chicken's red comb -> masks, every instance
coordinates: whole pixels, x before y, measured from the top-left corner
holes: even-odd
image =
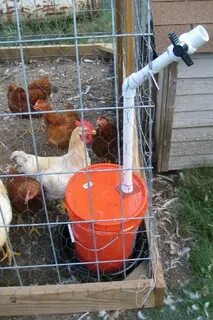
[[[87,127],[89,129],[93,130],[94,128],[93,124],[87,120],[80,121],[76,120],[75,123],[77,127],[84,126],[82,127]]]

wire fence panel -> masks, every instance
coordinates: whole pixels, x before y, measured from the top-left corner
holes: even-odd
[[[2,250],[0,258],[0,286],[18,286],[122,280],[137,266],[141,263],[148,265],[147,278],[151,273],[151,256],[148,251],[147,233],[144,221],[150,226],[149,232],[153,232],[152,217],[152,127],[154,108],[151,95],[151,78],[137,92],[135,103],[133,170],[146,178],[149,197],[149,215],[142,218],[140,214],[131,216],[129,212],[133,210],[120,187],[123,175],[123,102],[118,81],[121,68],[125,70],[127,58],[126,52],[127,38],[133,37],[134,72],[139,70],[153,59],[150,4],[148,0],[132,0],[134,11],[134,32],[130,34],[126,33],[125,7],[121,1],[120,11],[120,27],[118,28],[118,13],[116,9],[117,1],[86,1],[83,6],[76,1],[68,0],[66,14],[35,16],[36,1],[28,4],[35,9],[30,9],[32,17],[24,20],[20,2],[15,0],[11,19],[1,24],[2,34],[0,42],[1,48],[19,49],[19,57],[14,59],[9,56],[0,66],[1,83],[0,100],[0,150],[1,154],[0,175],[3,185],[0,189],[1,210],[0,221],[0,245]],[[72,187],[70,191],[70,201],[63,202],[72,176],[83,188]],[[122,66],[118,64],[118,39],[122,39]],[[135,209],[141,200],[136,190],[134,205]],[[106,201],[110,212],[105,212],[101,206]],[[32,58],[26,54],[26,48],[31,48]],[[96,188],[94,180],[101,184],[100,191]],[[110,186],[114,182],[117,186],[110,192]],[[117,200],[116,205],[112,202],[114,196]],[[64,49],[66,44],[68,49],[66,55]],[[104,49],[97,48],[100,44]],[[57,56],[54,54],[57,47]],[[60,4],[56,1],[55,6]]]

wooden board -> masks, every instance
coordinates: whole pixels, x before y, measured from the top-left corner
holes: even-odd
[[[108,43],[109,44],[105,43],[107,44],[97,44],[95,45],[98,50],[112,54],[114,54],[112,44]]]
[[[206,54],[202,59],[201,57],[197,58],[196,59],[196,55],[193,55],[192,58],[194,63],[195,64],[190,67],[186,67],[186,64],[182,61],[181,60],[178,64],[178,71],[177,78],[187,79],[190,78],[202,78],[213,77],[213,54],[209,54],[208,57]]]
[[[68,58],[76,58],[75,45],[47,45],[41,46],[23,46],[25,60],[36,58],[40,58],[40,59],[48,57],[49,58],[67,57]],[[101,43],[96,45],[90,44],[79,45],[79,52],[80,56],[87,57],[103,57],[104,54],[111,53],[113,49],[108,46]],[[20,49],[17,47],[0,47],[0,63],[8,60],[20,60]]]
[[[158,246],[155,235],[152,233],[154,228],[150,231],[150,224],[154,224],[154,221],[149,219],[145,219],[145,224],[149,247],[149,252],[151,259],[151,263],[149,263],[149,268],[151,265],[151,270],[150,270],[154,280],[155,286],[154,293],[155,291],[155,307],[159,307],[163,305],[164,297],[165,290],[166,286],[163,274],[163,271],[161,262],[157,247]],[[136,127],[137,125],[137,120],[135,120],[134,136],[133,151],[134,158],[133,159],[133,167],[138,168],[144,165],[143,160],[139,153],[139,149],[137,133]],[[148,268],[146,262],[142,262],[130,275],[131,278],[135,279],[135,277],[139,278],[139,275],[147,276]],[[145,172],[140,170],[139,171],[135,171],[141,178],[146,180]],[[149,218],[149,212],[148,210],[145,217]],[[145,271],[144,269],[145,266]]]
[[[193,112],[182,112],[174,113],[173,124],[173,128],[187,128],[202,127],[206,127],[213,126],[213,111],[197,111]]]
[[[15,287],[1,288],[0,295],[0,316],[24,315],[37,314],[60,314],[78,312],[103,310],[128,309],[132,309],[144,306],[148,308],[155,306],[154,288],[154,284],[153,280],[144,280],[117,281],[104,283],[95,283],[68,285],[51,285],[43,286]],[[143,299],[147,296],[147,299]],[[150,288],[152,288],[151,293]]]
[[[164,134],[163,147],[162,164],[161,169],[162,167],[162,171],[164,171],[168,170],[168,166],[170,153],[171,141],[172,129],[174,118],[173,120],[174,114],[174,103],[176,91],[176,85],[175,81],[177,74],[177,65],[178,64],[174,63],[168,66],[169,73],[168,76],[168,87],[166,107],[166,111],[164,127]]]
[[[126,39],[126,48],[125,53],[126,61],[125,66],[126,76],[128,76],[134,72],[135,71],[134,52],[135,54],[134,43],[134,36],[127,36]],[[134,34],[135,30],[135,26],[134,9],[134,0],[125,0],[124,2],[125,10],[124,25],[124,29],[125,33]]]
[[[175,87],[175,82],[177,71],[177,64],[173,63],[166,68],[160,77],[163,75],[163,80],[161,80],[161,90],[158,94],[157,102],[159,110],[156,114],[157,116],[156,121],[160,121],[160,125],[158,126],[158,130],[156,138],[157,150],[157,167],[158,171],[164,171],[168,170],[170,147],[172,130],[173,118],[174,103],[176,86]]]
[[[172,132],[172,137],[171,141],[174,142],[180,142],[182,143],[186,141],[196,141],[209,140],[213,140],[213,128],[211,127],[201,127],[199,128],[183,128],[173,129]]]
[[[176,96],[175,98],[174,111],[176,112],[180,112],[203,111],[213,111],[213,94],[209,94],[199,95],[196,94],[192,95],[184,95]]]
[[[176,92],[177,95],[182,95],[205,94],[213,94],[213,77],[211,78],[203,78],[202,80],[198,78],[188,79],[177,79],[177,83]]]
[[[122,94],[123,75],[123,37],[117,37],[116,41],[117,49],[117,68],[118,86],[118,93],[120,97]],[[122,3],[120,0],[116,0],[116,33],[118,34],[122,34],[122,22],[123,8]]]
[[[170,157],[169,164],[169,170],[176,170],[180,169],[197,167],[208,166],[212,166],[213,164],[213,154],[209,153],[211,154],[202,155],[198,155],[194,156],[195,155],[185,156],[174,156]]]
[[[213,139],[211,140],[204,141],[200,141],[180,142],[173,142],[171,143],[170,156],[187,156],[192,155],[196,156],[199,155],[203,155],[210,154],[213,150]]]
[[[160,172],[161,170],[164,144],[164,130],[166,111],[166,107],[168,88],[168,72],[169,74],[168,68],[166,68],[160,72],[159,77],[159,85],[161,89],[160,90],[157,95],[157,103],[156,118],[155,123],[159,123],[156,126],[156,136],[155,134],[156,140],[157,162],[157,167]]]

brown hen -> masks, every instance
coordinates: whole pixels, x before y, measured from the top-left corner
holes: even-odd
[[[39,182],[32,178],[27,176],[15,176],[17,177],[12,177],[8,180],[7,185],[7,189],[10,200],[14,209],[20,213],[23,213],[27,211],[34,213],[38,212],[42,207],[42,202],[41,187]],[[18,173],[15,169],[11,169],[9,173],[16,174]]]
[[[117,161],[117,130],[116,126],[112,120],[108,117],[103,115],[98,118],[97,122],[96,122],[98,126],[95,130],[96,134],[94,134],[92,144],[92,149],[93,151],[99,159],[100,162],[116,163]]]
[[[18,218],[18,224],[25,224],[22,218],[22,214],[26,213],[26,212],[30,213],[31,217],[32,223],[34,223],[34,219],[33,214],[37,213],[42,207],[42,200],[41,187],[39,182],[34,179],[30,177],[20,176],[15,176],[17,177],[12,177],[8,180],[7,185],[7,189],[9,198],[11,202],[13,208],[19,213]],[[36,232],[40,234],[36,227],[32,227],[30,232]],[[17,174],[17,171],[13,168],[11,168],[10,173],[13,174]]]
[[[54,89],[55,91],[55,87],[53,87],[48,77],[44,76],[37,80],[32,81],[29,85],[28,88],[29,99],[30,107],[32,112],[35,111],[33,107],[36,102],[38,99],[42,99],[47,100],[51,94],[51,90]],[[25,90],[14,82],[13,82],[9,85],[7,94],[8,102],[8,106],[11,112],[16,113],[28,112],[27,103],[27,96]],[[24,115],[22,116],[28,118],[28,115]],[[39,115],[35,115],[33,116],[39,117]]]
[[[61,149],[67,149],[69,144],[70,138],[73,131],[76,127],[76,120],[80,120],[78,113],[72,109],[74,109],[73,105],[68,105],[66,108],[74,111],[57,112],[51,113],[42,114],[44,119],[46,127],[46,134],[48,143],[52,145],[56,146]],[[38,100],[34,106],[35,110],[44,111],[49,111],[53,110],[51,104],[43,100]]]

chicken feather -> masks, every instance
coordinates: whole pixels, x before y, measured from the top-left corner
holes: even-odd
[[[0,181],[0,247],[3,252],[4,252],[3,248],[6,244],[8,250],[8,240],[9,226],[5,227],[3,226],[9,225],[11,225],[10,224],[12,220],[12,210],[10,202],[7,191],[1,179]],[[8,252],[8,258],[10,254]],[[2,262],[4,259],[3,257]]]
[[[44,113],[43,116],[45,124],[45,128],[47,140],[49,144],[56,146],[61,149],[67,149],[70,139],[71,135],[73,131],[76,127],[75,121],[80,120],[78,112],[73,109],[75,108],[71,105],[67,106],[67,111],[69,108],[69,111],[49,113]],[[51,104],[39,98],[34,106],[34,109],[40,111],[49,111],[53,110]]]

